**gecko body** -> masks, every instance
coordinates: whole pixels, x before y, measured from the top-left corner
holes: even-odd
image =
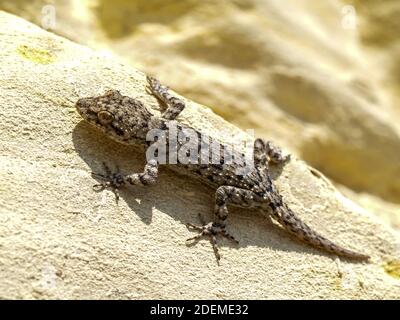
[[[227,232],[225,227],[228,214],[228,205],[253,208],[273,217],[283,228],[296,237],[306,243],[334,254],[357,260],[368,260],[369,256],[346,249],[334,243],[316,232],[298,218],[283,200],[273,183],[269,173],[269,163],[283,164],[289,160],[289,156],[283,156],[280,149],[274,146],[271,142],[258,139],[254,140],[254,165],[244,174],[238,174],[238,169],[245,169],[245,163],[227,162],[227,157],[237,159],[243,157],[242,153],[229,149],[226,145],[218,143],[213,137],[205,136],[194,129],[197,138],[183,144],[178,141],[174,146],[176,153],[183,151],[190,157],[190,150],[199,150],[203,147],[212,148],[209,158],[201,157],[201,151],[189,161],[183,161],[178,157],[175,164],[168,164],[174,169],[182,171],[203,181],[215,188],[214,221],[207,223],[202,221],[203,225],[187,224],[189,228],[199,231],[198,235],[187,240],[196,240],[204,236],[210,237],[216,258],[220,260],[217,244],[217,235],[222,236],[236,242],[238,241]],[[108,136],[120,143],[138,146],[145,150],[149,150],[154,142],[147,139],[150,132],[157,130],[164,132],[163,140],[167,147],[171,147],[173,142],[170,138],[169,132],[173,125],[178,134],[185,133],[188,128],[174,121],[185,107],[184,101],[171,93],[168,87],[164,86],[156,79],[148,77],[149,89],[150,93],[157,97],[167,108],[159,117],[152,115],[146,107],[138,100],[122,95],[116,90],[109,90],[104,95],[79,99],[76,104],[79,114],[87,121],[102,131]],[[94,187],[103,188],[110,187],[115,192],[118,200],[118,189],[126,185],[150,185],[157,182],[158,169],[161,164],[155,157],[147,156],[147,162],[144,168],[143,172],[124,175],[119,172],[113,173],[107,166],[105,174],[94,174],[95,177],[104,181]],[[220,160],[217,164],[210,156],[216,153]]]

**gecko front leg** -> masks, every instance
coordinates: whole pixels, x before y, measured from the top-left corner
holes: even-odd
[[[105,168],[105,174],[100,174],[92,172],[92,176],[97,179],[102,180],[102,182],[93,186],[94,189],[100,191],[106,188],[110,188],[114,192],[116,199],[117,203],[119,199],[119,194],[118,190],[123,186],[127,184],[134,185],[143,185],[143,186],[155,184],[157,180],[158,172],[158,163],[155,159],[150,159],[147,163],[144,168],[143,172],[124,175],[119,172],[119,168],[117,168],[117,172],[112,172],[108,166],[104,162],[103,164]]]
[[[238,244],[238,241],[225,230],[225,221],[228,216],[228,210],[227,205],[230,204],[236,205],[242,207],[253,207],[258,203],[257,198],[258,196],[252,191],[231,186],[220,186],[215,193],[215,202],[214,213],[216,218],[216,222],[210,222],[205,225],[204,221],[202,226],[195,225],[188,223],[186,224],[189,228],[200,231],[200,234],[192,238],[187,239],[187,241],[196,240],[204,236],[210,237],[212,246],[218,263],[220,259],[220,255],[218,251],[217,240],[217,235],[220,235]]]
[[[290,155],[283,156],[281,149],[273,144],[271,141],[266,141],[260,138],[257,138],[254,143],[254,158],[256,166],[263,166],[270,162],[277,164],[283,164],[290,160]]]
[[[185,107],[183,100],[173,95],[169,92],[169,88],[163,85],[156,79],[147,75],[147,80],[149,84],[149,88],[150,93],[154,95],[162,102],[167,106],[167,109],[162,113],[161,117],[167,120],[175,120],[180,113],[182,112]]]

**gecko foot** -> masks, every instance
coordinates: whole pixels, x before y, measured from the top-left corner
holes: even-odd
[[[107,164],[103,162],[103,166],[105,171],[105,174],[94,173],[94,172],[91,173],[92,177],[96,179],[101,181],[100,183],[93,185],[93,189],[97,192],[101,191],[107,188],[110,188],[111,190],[115,195],[115,199],[118,204],[119,196],[119,188],[124,185],[124,180],[123,175],[119,172],[119,168],[117,165],[117,171],[113,173]]]
[[[203,225],[201,226],[188,223],[185,225],[192,230],[196,230],[200,232],[197,236],[188,239],[185,241],[199,240],[201,237],[206,236],[210,237],[212,246],[218,263],[219,265],[219,260],[221,259],[220,255],[218,251],[217,240],[216,235],[220,235],[232,241],[237,244],[240,243],[236,239],[225,230],[225,226],[217,222],[210,222],[206,224],[204,223],[201,217],[200,218]]]

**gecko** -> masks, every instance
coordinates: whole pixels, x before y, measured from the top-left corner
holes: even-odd
[[[227,161],[227,145],[217,142],[216,137],[209,137],[193,129],[197,138],[190,147],[197,149],[213,146],[212,150],[220,156],[217,164],[206,157],[207,163],[198,154],[189,161],[178,160],[173,164],[168,164],[172,168],[201,180],[215,189],[214,219],[207,223],[200,217],[201,224],[186,223],[187,228],[199,233],[186,241],[197,241],[203,237],[209,237],[218,264],[221,258],[218,248],[217,236],[224,237],[235,243],[239,243],[226,229],[226,222],[228,215],[228,205],[255,209],[274,219],[288,232],[303,242],[332,254],[360,261],[369,260],[369,256],[341,247],[313,230],[296,215],[285,202],[273,182],[270,173],[270,164],[285,165],[290,159],[290,155],[283,156],[281,149],[269,141],[260,138],[254,139],[253,154],[253,166],[245,173],[238,174],[238,168],[244,164]],[[139,100],[123,95],[117,90],[112,89],[99,96],[80,98],[76,103],[76,109],[83,119],[102,131],[108,137],[122,144],[135,146],[144,151],[149,150],[155,142],[147,138],[152,129],[167,133],[162,137],[167,147],[171,147],[172,141],[169,135],[171,128],[175,128],[177,135],[181,134],[190,129],[175,120],[185,108],[184,100],[171,92],[169,88],[153,77],[147,76],[147,92],[155,96],[165,108],[159,116],[153,115]],[[93,177],[102,181],[92,187],[101,189],[110,188],[115,194],[117,202],[119,197],[118,190],[127,185],[149,186],[157,182],[159,168],[162,164],[157,157],[157,151],[151,156],[146,153],[146,163],[142,172],[125,175],[118,171],[114,173],[104,162],[105,172],[101,174],[92,172]],[[191,149],[179,140],[174,146],[176,152],[183,152],[188,156]],[[244,156],[233,149],[230,154],[232,158]]]

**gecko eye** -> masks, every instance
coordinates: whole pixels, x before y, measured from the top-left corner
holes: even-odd
[[[104,125],[107,125],[111,123],[114,119],[113,115],[110,112],[106,111],[100,111],[97,115],[100,123]]]

